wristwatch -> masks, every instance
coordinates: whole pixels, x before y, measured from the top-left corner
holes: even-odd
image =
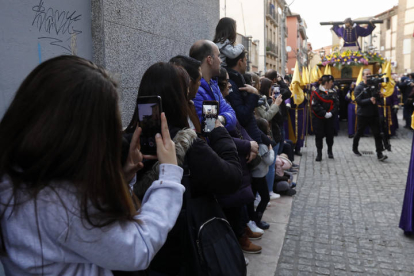
[[[220,115],[219,114],[218,118],[222,125],[225,126],[226,124],[226,120],[224,116]]]

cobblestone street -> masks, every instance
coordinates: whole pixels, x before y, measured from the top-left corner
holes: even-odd
[[[294,199],[290,218],[282,250],[275,275],[414,275],[414,240],[403,235],[403,231],[398,228],[407,176],[413,133],[401,127],[401,121],[397,137],[391,139],[392,152],[386,152],[388,159],[383,163],[378,161],[375,152],[374,138],[370,137],[361,139],[359,148],[360,152],[371,151],[372,153],[357,157],[351,152],[352,140],[346,134],[346,125],[342,124],[340,135],[335,138],[335,143],[333,148],[335,160],[328,159],[324,143],[323,162],[315,162],[316,152],[313,135],[308,137],[308,147],[304,149],[298,181],[297,194]]]

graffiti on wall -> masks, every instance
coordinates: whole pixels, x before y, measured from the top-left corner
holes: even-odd
[[[44,41],[53,46],[60,47],[67,54],[76,54],[76,44],[77,36],[83,32],[78,27],[82,18],[82,14],[79,14],[76,10],[72,11],[68,10],[60,10],[45,6],[44,0],[40,0],[38,4],[32,7],[32,10],[34,14],[32,24],[39,32],[39,41]],[[39,59],[41,59],[40,50],[39,51]],[[39,45],[39,50],[40,48],[40,42]]]

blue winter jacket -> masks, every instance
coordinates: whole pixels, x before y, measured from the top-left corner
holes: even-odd
[[[201,84],[195,97],[193,101],[195,106],[196,111],[201,123],[203,120],[202,111],[202,107],[203,101],[218,101],[219,105],[219,114],[226,118],[226,123],[225,127],[228,131],[232,131],[235,127],[237,122],[235,111],[233,109],[224,99],[217,84],[216,80],[211,80],[209,85],[203,77],[201,80]]]
[[[266,136],[261,132],[257,126],[256,120],[254,114],[254,110],[260,97],[259,95],[254,94],[239,90],[239,87],[244,87],[245,81],[242,75],[233,69],[227,68],[230,80],[228,81],[231,83],[233,92],[229,94],[226,98],[229,102],[235,111],[240,125],[244,127],[251,138],[255,140],[257,143],[262,144],[263,142],[262,135]]]

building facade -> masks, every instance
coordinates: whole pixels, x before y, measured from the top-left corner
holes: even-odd
[[[414,0],[399,0],[398,9],[398,14],[397,23],[398,27],[397,34],[397,41],[396,50],[397,54],[396,59],[397,62],[396,73],[410,73],[414,72],[414,44],[413,40],[414,34]]]
[[[220,17],[230,17],[237,21],[237,32],[244,37],[249,37],[252,42],[252,49],[257,47],[257,62],[253,62],[253,56],[251,61],[252,63],[250,70],[262,75],[271,68],[282,72],[283,65],[282,50],[282,44],[285,43],[286,35],[286,29],[283,21],[286,2],[283,0],[259,0],[255,1],[249,0],[220,0]],[[253,63],[257,63],[257,67]]]
[[[398,32],[398,6],[395,7],[376,16],[376,18],[380,19],[384,21],[384,23],[379,25],[373,32],[373,46],[375,51],[380,52],[383,57],[391,61],[395,71],[398,66],[397,56],[401,54],[397,54]]]
[[[288,52],[287,71],[288,74],[293,74],[296,62],[297,60],[300,69],[303,66],[307,66],[308,62],[308,51],[306,29],[306,23],[299,14],[293,14],[287,16],[287,26],[289,31],[288,33],[287,44],[290,48],[290,52]]]

